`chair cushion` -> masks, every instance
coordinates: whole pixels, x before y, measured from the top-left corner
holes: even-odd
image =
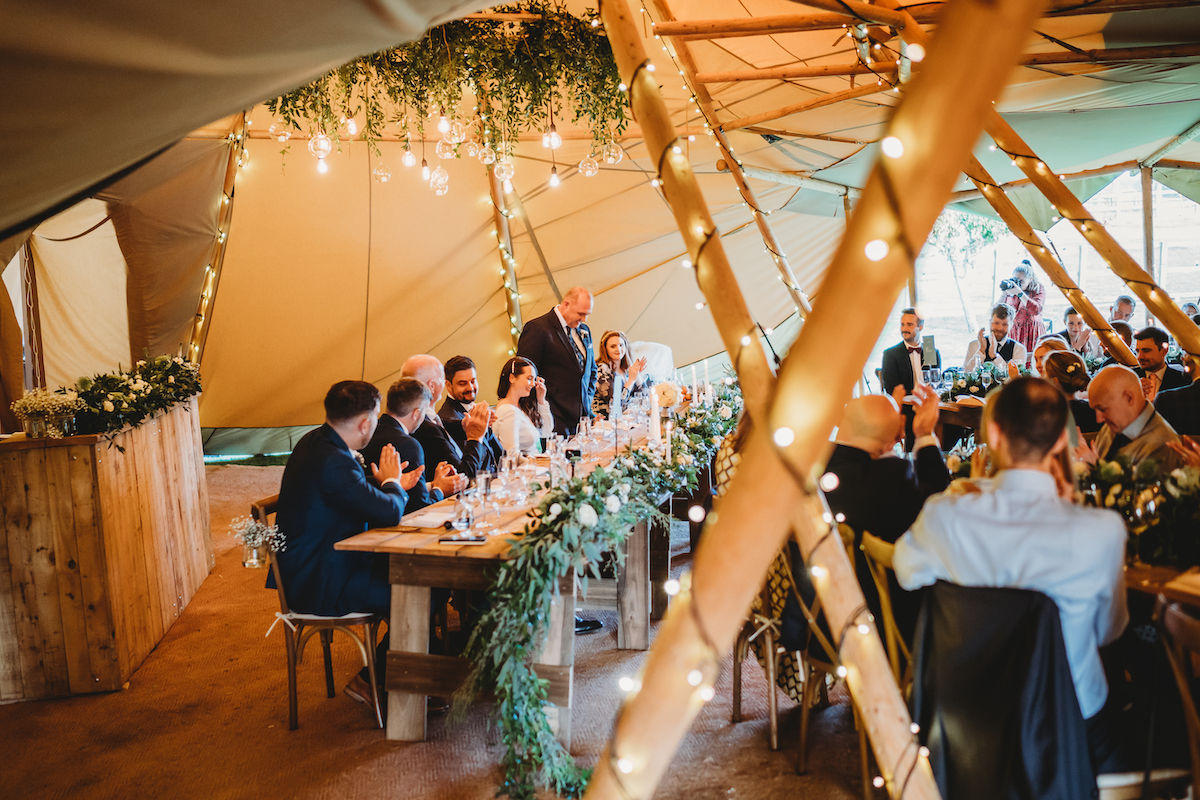
[[[287,619],[309,622],[331,621],[342,622],[363,622],[379,616],[368,612],[353,612],[340,616],[330,616],[313,614],[298,612],[290,612],[286,615]]]

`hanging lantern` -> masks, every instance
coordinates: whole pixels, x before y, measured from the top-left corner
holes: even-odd
[[[612,165],[620,162],[623,157],[623,151],[621,147],[614,142],[610,142],[603,147],[602,152],[602,156],[605,163]]]
[[[268,134],[276,141],[280,143],[286,143],[292,137],[292,133],[286,124],[276,121],[271,124],[268,129]]]
[[[491,164],[496,161],[496,152],[489,146],[485,145],[478,151],[478,158],[481,163],[485,165]]]
[[[311,154],[317,158],[322,160],[328,156],[332,151],[332,142],[326,134],[322,133],[317,133],[310,138],[308,144],[308,148]]]
[[[381,164],[374,168],[373,172],[373,176],[376,181],[381,183],[385,183],[389,181],[391,177],[391,172],[387,169],[385,165]]]
[[[515,175],[515,166],[506,158],[497,161],[494,171],[497,178],[502,181],[510,180]]]
[[[410,168],[416,165],[416,156],[407,146],[403,155],[402,154],[401,162],[404,167]]]
[[[592,155],[589,155],[581,160],[578,166],[580,174],[585,177],[592,177],[599,173],[599,164]]]
[[[560,148],[562,144],[562,139],[560,134],[556,130],[555,126],[552,122],[548,131],[544,133],[542,139],[543,147],[554,150]]]
[[[449,178],[449,173],[442,167],[440,166],[433,170],[430,179],[430,187],[436,189],[440,187],[448,186]]]
[[[436,196],[443,196],[448,193],[448,184],[443,184],[435,187],[434,192]]]
[[[356,120],[351,117],[342,117],[342,121],[344,125],[346,134],[350,137],[356,136],[358,129]]]
[[[480,148],[479,144],[473,140],[467,140],[464,145],[466,156],[473,158],[479,154]]]
[[[431,172],[426,160],[423,157],[422,162],[422,179],[427,182],[431,179]]]
[[[446,135],[446,138],[453,143],[460,143],[465,141],[467,137],[467,127],[462,123],[456,121],[451,124],[449,130]]]
[[[317,167],[317,171],[322,174],[327,173],[329,168],[327,162],[323,159],[318,159]]]
[[[456,157],[456,146],[448,139],[442,139],[437,142],[435,149],[437,156],[442,159],[450,159]]]

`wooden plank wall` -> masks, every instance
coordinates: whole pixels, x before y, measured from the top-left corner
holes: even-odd
[[[0,702],[119,689],[158,643],[206,577],[213,564],[207,492],[204,476],[196,399],[135,428],[119,433],[111,443],[97,437],[76,437],[55,442],[6,442],[0,449],[0,509],[4,514],[0,541]]]

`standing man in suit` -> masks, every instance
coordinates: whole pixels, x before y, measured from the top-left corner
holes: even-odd
[[[921,381],[921,372],[923,364],[923,355],[921,335],[923,328],[923,321],[916,308],[911,307],[901,310],[900,327],[902,342],[884,351],[882,361],[881,381],[884,393],[894,396],[896,386],[903,386],[905,395],[911,394],[915,385]],[[936,367],[941,368],[940,352],[935,350],[937,361]]]
[[[1187,386],[1159,391],[1154,401],[1155,408],[1179,435],[1200,436],[1200,379],[1200,358],[1188,355],[1187,362],[1190,370],[1189,377],[1193,377],[1193,381]]]
[[[593,297],[585,287],[574,287],[564,295],[561,302],[548,313],[525,324],[519,340],[517,355],[531,360],[547,385],[547,400],[554,416],[554,431],[565,436],[574,435],[581,417],[590,416],[597,370],[594,358],[591,335],[586,321],[593,309]]]
[[[444,369],[447,396],[437,412],[446,430],[460,447],[464,447],[467,440],[462,421],[477,403],[478,391],[477,369],[474,363],[468,356],[458,355],[447,360]],[[505,450],[489,427],[482,440],[485,453],[483,468],[494,473],[500,469]]]
[[[422,423],[428,410],[431,396],[428,388],[414,378],[400,378],[388,390],[384,413],[380,415],[378,425],[368,445],[361,451],[364,459],[369,463],[377,461],[383,448],[389,444],[395,448],[402,460],[424,477],[425,457],[421,444],[411,435]],[[409,494],[404,513],[410,513],[437,502],[464,489],[468,478],[457,473],[452,465],[442,462],[437,465],[430,480],[417,480]]]
[[[472,478],[480,471],[485,471],[486,454],[483,441],[494,419],[494,413],[484,404],[476,404],[461,422],[465,437],[461,445],[450,435],[439,416],[432,411],[432,405],[440,401],[446,385],[444,369],[440,361],[432,355],[421,354],[412,356],[402,365],[401,377],[415,378],[430,390],[431,404],[422,423],[412,434],[422,446],[426,457],[430,463],[444,462],[453,466],[456,472]]]
[[[1181,466],[1181,458],[1168,444],[1181,442],[1178,435],[1145,397],[1141,389],[1140,380],[1133,370],[1123,366],[1110,366],[1099,371],[1088,386],[1088,401],[1102,427],[1093,442],[1080,444],[1075,450],[1075,459],[1092,465],[1099,459],[1112,461],[1118,454],[1128,456],[1134,466],[1146,458],[1153,458],[1162,470],[1169,471]]]
[[[1169,345],[1169,338],[1166,332],[1157,327],[1151,326],[1138,331],[1134,337],[1136,345],[1135,352],[1139,365],[1137,371],[1142,388],[1147,400],[1154,402],[1159,391],[1187,387],[1191,382],[1186,373],[1180,368],[1166,363]]]
[[[403,472],[404,466],[392,445],[382,446],[377,463],[369,464],[374,484],[368,480],[356,451],[368,445],[376,428],[380,409],[380,393],[374,385],[359,380],[335,383],[324,399],[326,423],[305,435],[296,445],[283,473],[276,522],[287,546],[275,556],[291,610],[336,617],[353,612],[390,613],[391,598],[386,555],[334,550],[334,543],[372,528],[398,525],[403,514],[408,492],[419,481],[419,471]],[[347,688],[348,694],[362,701],[371,696],[368,685],[360,674]],[[274,574],[268,576],[267,588],[275,589]],[[379,680],[387,659],[380,659]]]

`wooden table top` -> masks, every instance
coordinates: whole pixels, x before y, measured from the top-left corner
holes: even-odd
[[[372,529],[336,543],[337,550],[492,560],[502,560],[507,557],[512,537],[520,534],[532,518],[531,513],[541,501],[542,492],[523,504],[501,506],[498,525],[488,531],[488,541],[483,544],[465,544],[443,543],[438,539],[454,534],[453,529],[422,527],[411,524],[413,519],[429,511],[447,511],[453,509],[456,500],[449,498],[404,516],[397,527]],[[611,463],[616,453],[610,438],[607,446],[587,461],[576,463],[577,472],[589,473],[597,467]],[[644,446],[649,438],[645,427],[621,432],[620,445],[623,452],[629,441],[635,449]],[[538,466],[548,466],[548,458],[538,457]]]
[[[1126,567],[1126,589],[1156,596],[1161,593],[1169,599],[1189,605],[1200,607],[1200,568],[1194,567],[1182,572],[1176,568],[1168,566],[1153,566],[1138,564]]]

